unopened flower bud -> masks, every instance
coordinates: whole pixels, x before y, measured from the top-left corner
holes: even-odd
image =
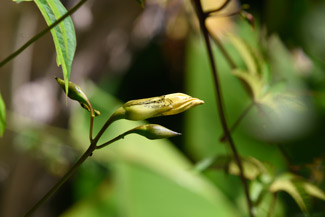
[[[91,112],[90,106],[91,107],[89,100],[85,93],[83,92],[79,86],[74,83],[70,81],[69,80],[68,87],[68,96],[70,99],[78,101],[82,107]],[[55,77],[56,80],[61,87],[64,91],[65,92],[65,81],[57,77]],[[96,110],[94,110],[94,115],[99,116],[100,114],[100,112]]]
[[[147,98],[143,99],[133,100],[127,102],[115,112],[117,119],[124,118],[130,120],[142,120],[154,117],[162,116],[173,115],[183,112],[193,107],[205,103],[201,100],[182,93],[174,93],[157,97]]]
[[[142,125],[133,129],[128,132],[131,133],[135,133],[143,136],[147,138],[152,140],[156,139],[160,139],[172,137],[176,136],[181,135],[181,134],[168,129],[160,125],[154,124],[149,124],[145,125]]]

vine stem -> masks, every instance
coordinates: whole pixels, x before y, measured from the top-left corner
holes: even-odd
[[[80,166],[92,153],[96,148],[96,143],[91,143],[89,147],[86,151],[80,158],[70,169],[51,189],[29,210],[25,215],[24,217],[29,217],[46,201],[66,182],[71,176]]]
[[[217,69],[215,64],[214,57],[208,31],[205,24],[206,18],[208,17],[208,13],[204,13],[200,0],[192,0],[194,4],[197,14],[201,28],[201,29],[207,49],[211,67],[215,86],[216,98],[219,115],[222,127],[226,138],[229,144],[234,156],[234,158],[239,168],[240,174],[240,178],[243,185],[244,190],[248,207],[248,210],[251,217],[254,217],[253,206],[249,194],[248,186],[247,181],[244,176],[243,166],[238,152],[233,140],[226,120],[225,113],[222,100],[222,96]]]
[[[25,217],[29,217],[45,202],[65,183],[80,166],[88,157],[92,155],[92,154],[97,148],[97,144],[100,138],[112,122],[113,123],[116,119],[114,115],[114,113],[106,122],[98,133],[95,139],[91,139],[91,142],[88,148],[85,152],[79,159],[70,169],[46,194],[23,216]],[[119,139],[113,139],[108,142],[102,145],[98,147],[101,148],[118,140]],[[118,138],[120,139],[123,138],[123,134]],[[91,121],[94,120],[92,116]],[[90,131],[91,129],[92,131],[92,125],[91,127]]]
[[[0,68],[13,59],[17,56],[32,44],[36,41],[42,37],[47,33],[61,22],[66,18],[71,15],[79,9],[87,0],[82,0],[78,3],[66,13],[61,17],[53,23],[46,28],[44,29],[32,38],[29,40],[27,42],[14,52],[8,56],[3,60],[0,63]]]

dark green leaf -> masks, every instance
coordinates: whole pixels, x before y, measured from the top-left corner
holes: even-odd
[[[64,21],[52,29],[51,32],[55,46],[56,50],[57,58],[57,65],[62,67],[65,83],[66,94],[68,92],[68,84],[70,76],[72,63],[76,47],[76,39],[74,27],[73,23],[70,17],[67,17]],[[34,1],[40,10],[47,24],[50,25],[53,23],[66,13],[68,12],[59,0],[36,0]]]
[[[5,108],[5,104],[2,98],[1,93],[0,96],[0,136],[2,136],[6,127],[6,121],[5,116],[6,118]]]

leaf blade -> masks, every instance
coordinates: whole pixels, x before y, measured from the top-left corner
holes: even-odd
[[[65,82],[66,93],[68,93],[68,84],[71,72],[71,68],[74,55],[76,48],[76,37],[73,23],[71,18],[69,16],[59,24],[52,29],[51,32],[57,55],[57,65],[62,67],[63,74]],[[36,0],[34,1],[41,12],[47,24],[50,25],[64,15],[67,11],[59,0]]]

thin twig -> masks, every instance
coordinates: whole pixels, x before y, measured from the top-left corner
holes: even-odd
[[[88,149],[86,151],[81,157],[71,168],[47,193],[28,211],[24,217],[28,217],[30,216],[45,202],[66,182],[71,176],[80,166],[89,156],[91,156],[94,151],[107,145],[108,145],[108,142],[100,146],[99,145],[97,149],[97,143],[105,131],[109,126],[112,123],[116,120],[114,113],[106,122],[102,127],[101,129],[95,138],[96,139],[92,139]],[[121,138],[116,137],[115,139],[108,141],[112,143],[124,137],[128,132],[125,133],[120,135]],[[91,128],[92,130],[92,125]]]
[[[93,140],[93,142],[97,143],[100,138],[109,126],[116,120],[117,120],[116,116],[113,114],[105,123],[101,129]]]
[[[203,12],[202,6],[200,0],[193,0],[197,13],[205,43],[206,45],[210,62],[214,81],[215,85],[216,97],[217,105],[222,127],[225,135],[232,151],[236,162],[239,168],[240,174],[240,178],[243,185],[246,198],[248,206],[248,210],[251,217],[254,217],[253,208],[248,189],[247,181],[244,176],[242,163],[239,155],[229,130],[225,115],[222,98],[221,88],[220,85],[217,70],[215,63],[211,45],[208,31],[205,25],[206,17],[207,19],[207,14]]]
[[[96,149],[100,149],[105,147],[119,140],[124,138],[128,133],[129,132],[126,132],[110,140],[109,141],[97,146]]]
[[[61,17],[53,23],[46,28],[44,29],[28,41],[17,50],[0,62],[0,68],[20,54],[23,51],[40,38],[42,37],[48,32],[56,26],[66,18],[71,15],[76,11],[78,10],[78,8],[82,6],[87,0],[81,0],[81,1],[68,11]]]
[[[89,133],[90,131],[89,136],[89,137],[91,144],[93,141],[93,137],[92,139],[93,135],[93,128],[94,116],[92,115],[90,115],[90,128]]]
[[[94,142],[93,141],[93,126],[94,116],[95,118],[94,110],[88,98],[86,96],[86,100],[88,104],[90,111],[90,124],[89,135],[90,143]]]
[[[256,104],[253,102],[247,107],[246,108],[237,119],[235,123],[234,123],[230,129],[230,132],[233,132],[238,126],[243,119],[249,112],[253,107]],[[220,137],[219,141],[221,142],[224,142],[226,139],[225,135],[224,134]]]

